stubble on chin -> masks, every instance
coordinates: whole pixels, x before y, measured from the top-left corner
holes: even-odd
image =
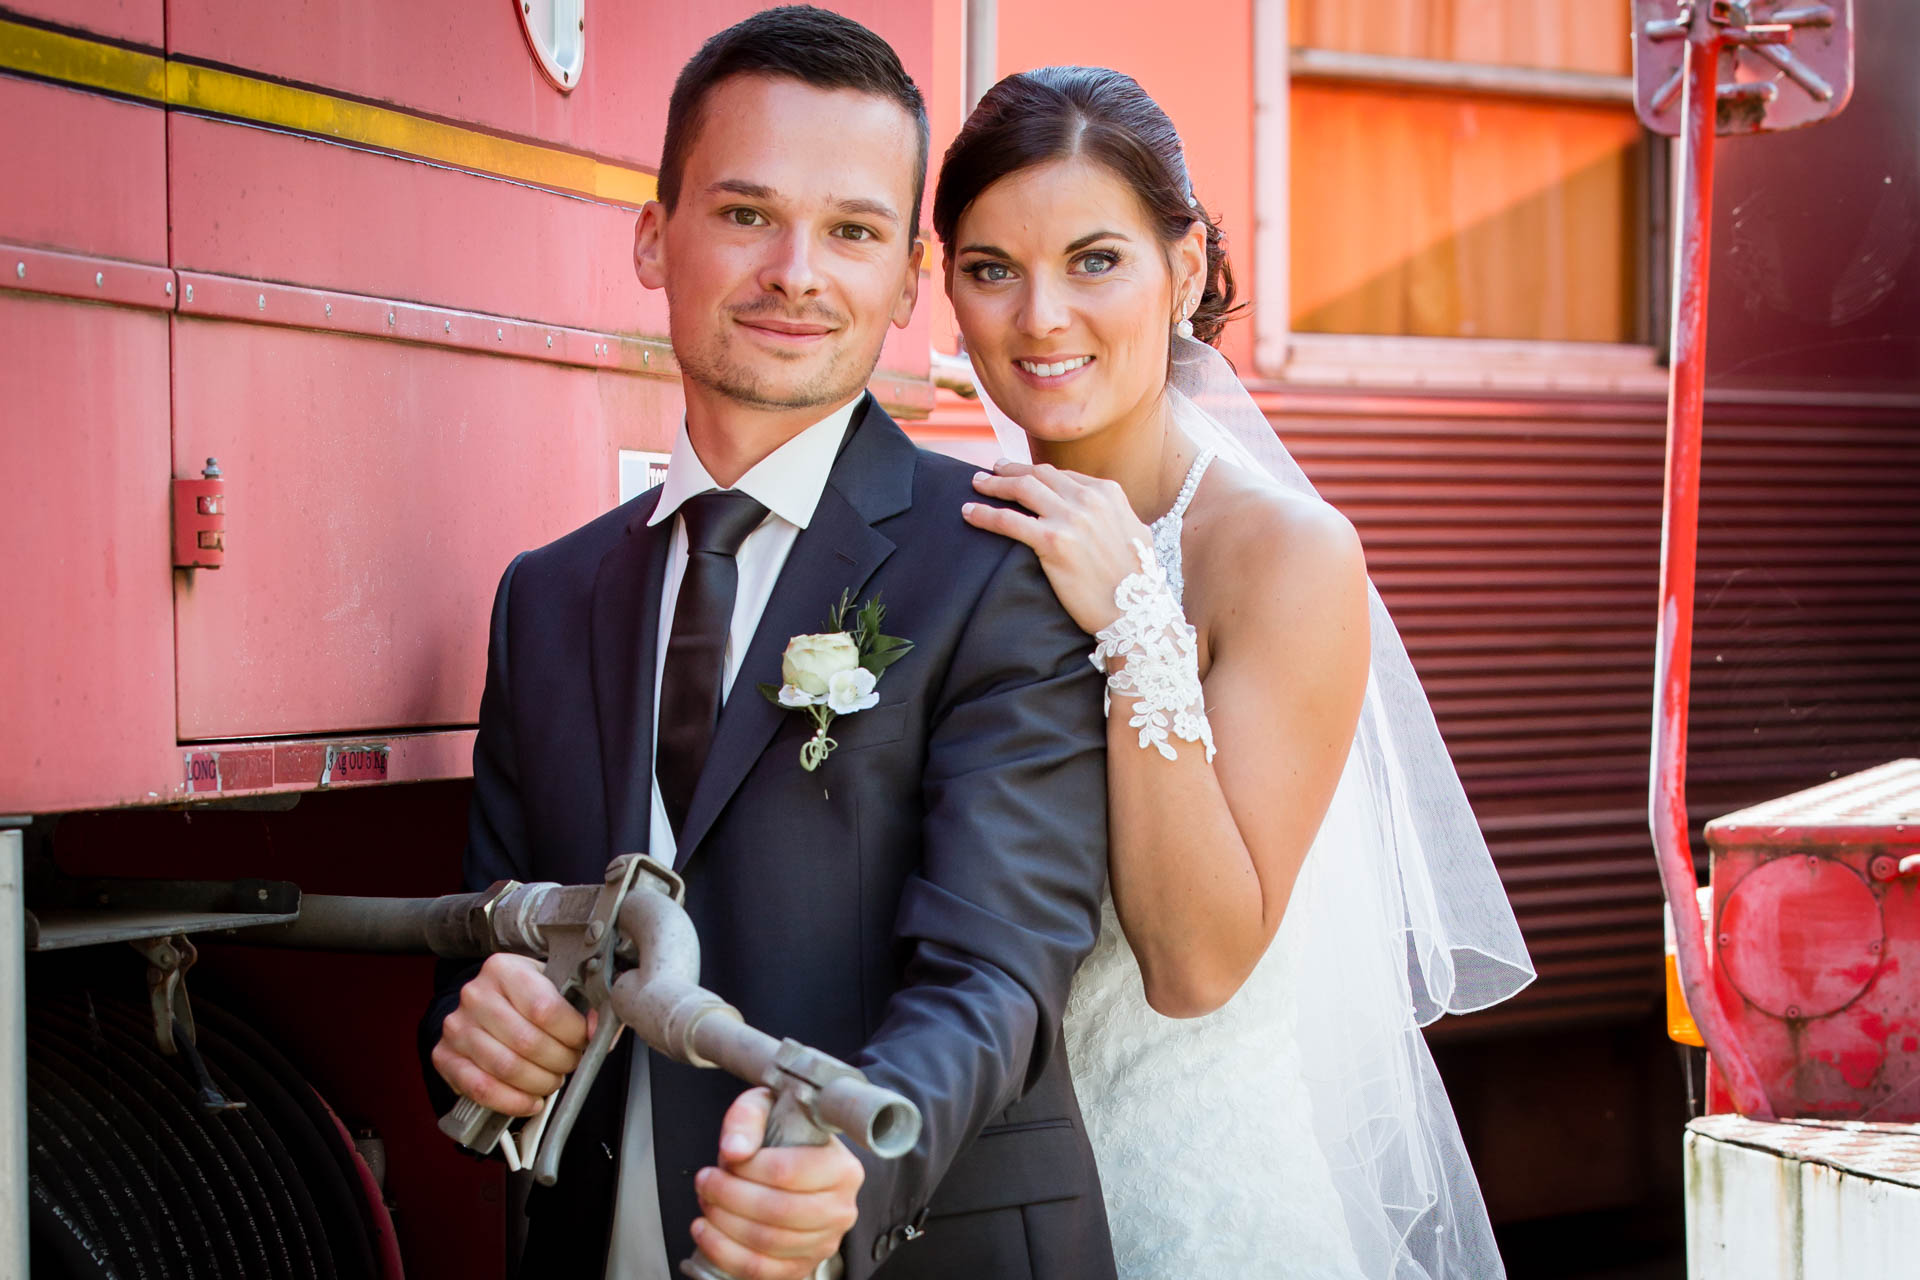
[[[815,372],[794,380],[774,357],[762,363],[743,360],[724,350],[701,349],[676,353],[683,377],[744,407],[759,410],[795,410],[836,407],[854,398],[865,386],[878,362],[879,352],[875,352],[864,372],[847,359],[851,353],[841,351]]]

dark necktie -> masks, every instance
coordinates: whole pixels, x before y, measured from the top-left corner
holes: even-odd
[[[737,550],[768,512],[762,504],[740,492],[711,490],[688,499],[680,509],[688,540],[688,562],[678,594],[662,676],[654,772],[672,828],[679,834],[711,746],[721,702],[724,659],[738,585]]]

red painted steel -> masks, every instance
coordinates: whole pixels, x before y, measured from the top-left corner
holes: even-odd
[[[217,569],[224,563],[226,498],[224,480],[218,471],[216,460],[209,458],[201,479],[175,478],[172,487],[173,567],[177,569]]]
[[[1712,855],[1716,953],[1715,984],[1776,1112],[1782,1116],[1835,1116],[1882,1121],[1920,1121],[1920,987],[1910,977],[1920,965],[1920,863],[1900,865],[1920,852],[1920,761],[1909,758],[1717,819],[1705,828]]]
[[[177,283],[173,272],[162,267],[0,243],[0,289],[19,292],[153,310],[173,310]]]
[[[112,38],[150,49],[160,49],[164,39],[166,24],[166,0],[8,0],[7,9],[15,15]]]
[[[180,272],[180,311],[182,315],[393,340],[550,363],[675,378],[679,370],[669,343],[514,319],[509,317],[330,290],[307,289],[203,272]]]
[[[459,338],[458,311],[482,313],[487,325],[464,334],[464,344],[486,350],[506,317],[538,330],[541,353],[548,326],[609,335],[666,334],[665,296],[641,288],[632,268],[632,210],[313,139],[178,114],[171,117],[173,257],[185,280],[195,273],[267,282],[285,281],[316,296],[298,301],[295,322],[368,333],[377,326],[324,316],[324,305],[346,298],[411,301],[435,310],[425,321]],[[921,312],[905,330],[891,330],[881,358],[883,397],[896,407],[923,412],[927,392],[910,388],[927,370],[927,321]],[[197,294],[182,310],[203,310],[270,323],[286,323],[286,309],[249,307],[264,292],[224,283],[225,301]],[[618,341],[619,359],[594,351],[592,362],[650,372],[664,345],[635,339]]]
[[[157,107],[108,99],[79,90],[0,75],[0,150],[8,167],[0,240],[76,253],[159,264],[167,262],[166,155],[165,116]]]
[[[173,263],[177,268],[501,315],[589,330],[662,335],[666,330],[664,301],[640,287],[632,268],[633,213],[627,209],[328,142],[175,113],[169,119]]]
[[[676,400],[668,385],[655,380],[328,334],[183,318],[175,321],[174,464],[188,475],[208,455],[221,458],[230,497],[226,565],[217,573],[180,578],[177,593],[179,732],[182,739],[328,734],[397,727],[470,724],[476,715],[492,589],[512,555],[575,527],[615,504],[618,447],[668,448]]]
[[[170,52],[329,89],[645,167],[657,166],[669,89],[682,64],[711,34],[764,6],[749,0],[705,0],[699,4],[641,4],[626,0],[600,0],[587,6],[588,52],[581,85],[566,95],[546,85],[508,2],[476,4],[469,0],[334,0],[326,4],[291,6],[237,4],[229,0],[170,0],[168,31]],[[931,77],[932,15],[924,5],[858,0],[827,5],[871,26],[899,50],[910,74],[925,87]]]
[[[8,547],[7,600],[0,614],[0,719],[0,812],[45,812],[107,801],[152,803],[167,798],[174,733],[168,515],[168,320],[164,315],[0,291],[0,400],[7,422],[0,434],[0,474],[9,478],[10,495],[2,521]]]
[[[1683,103],[1684,126],[1676,207],[1677,242],[1672,329],[1672,367],[1667,430],[1666,496],[1662,524],[1662,563],[1655,662],[1656,695],[1649,805],[1656,856],[1667,900],[1677,922],[1676,951],[1681,988],[1719,1072],[1741,1113],[1760,1119],[1772,1119],[1771,1105],[1709,976],[1706,939],[1691,926],[1686,907],[1694,901],[1698,885],[1691,852],[1685,778],[1699,508],[1700,454],[1704,409],[1706,312],[1722,29],[1700,10],[1688,31]]]

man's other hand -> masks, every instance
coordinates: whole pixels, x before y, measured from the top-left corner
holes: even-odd
[[[430,1058],[435,1069],[455,1092],[492,1110],[510,1115],[530,1117],[578,1064],[589,1035],[589,1021],[562,998],[537,962],[525,956],[495,954],[486,959],[479,974],[462,987],[458,1007],[448,1015]]]
[[[740,1095],[723,1119],[718,1166],[704,1169],[695,1178],[703,1216],[692,1225],[693,1237],[701,1253],[718,1268],[739,1280],[805,1280],[821,1262],[833,1255],[857,1218],[856,1196],[866,1174],[863,1165],[837,1137],[822,1146],[765,1148],[762,1144],[772,1099],[768,1089],[757,1088]]]

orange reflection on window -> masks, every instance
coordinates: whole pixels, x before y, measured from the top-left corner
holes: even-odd
[[[1631,112],[1609,107],[1462,97],[1384,89],[1297,83],[1291,91],[1292,323],[1296,332],[1626,342],[1638,339],[1643,150],[1642,132]]]
[[[1366,54],[1613,74],[1630,73],[1630,0],[1292,0],[1288,11],[1291,45]]]

